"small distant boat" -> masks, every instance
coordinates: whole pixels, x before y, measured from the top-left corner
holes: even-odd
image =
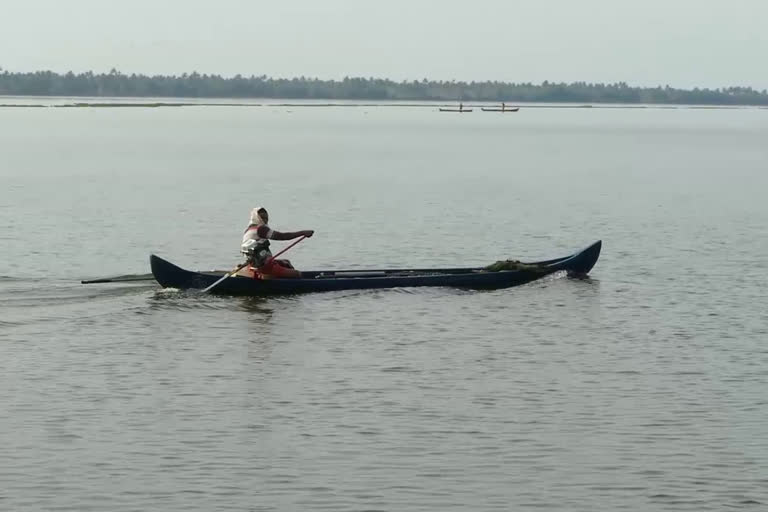
[[[515,112],[519,111],[519,107],[507,107],[503,102],[501,108],[492,107],[492,108],[481,107],[482,112],[483,111],[492,112]]]
[[[452,108],[439,108],[439,111],[444,112],[458,112],[462,113],[467,112],[471,112],[474,110],[472,109],[466,109],[463,107],[463,103],[460,103],[458,109]]]

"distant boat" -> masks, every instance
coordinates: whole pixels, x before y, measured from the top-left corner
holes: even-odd
[[[463,103],[460,103],[458,109],[452,108],[439,108],[439,111],[444,112],[458,112],[462,113],[467,112],[472,112],[473,109],[466,109],[463,107]]]
[[[501,108],[489,108],[481,107],[482,112],[483,111],[494,112],[515,112],[519,111],[519,107],[506,107],[505,103],[502,102],[502,104]]]

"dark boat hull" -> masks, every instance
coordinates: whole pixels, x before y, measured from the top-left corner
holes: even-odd
[[[219,284],[211,293],[228,295],[263,296],[329,291],[407,287],[455,287],[475,289],[495,289],[522,285],[551,274],[562,271],[585,276],[596,263],[601,250],[601,242],[599,241],[568,257],[529,263],[537,267],[522,270],[491,272],[475,267],[442,269],[401,269],[338,271],[303,271],[301,279],[277,279],[261,280],[238,276],[227,279]],[[203,273],[185,270],[155,255],[150,255],[151,271],[159,284],[165,288],[188,289],[203,289],[222,277],[222,272]]]
[[[482,112],[483,111],[490,112],[517,112],[519,111],[519,107],[511,108],[491,108],[481,107]]]

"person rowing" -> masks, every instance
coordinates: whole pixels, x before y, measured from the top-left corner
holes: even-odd
[[[312,237],[315,230],[305,230],[293,232],[280,232],[269,228],[269,213],[264,207],[258,207],[251,210],[249,224],[244,233],[241,245],[241,253],[245,255],[248,261],[248,266],[242,270],[239,274],[257,278],[299,278],[302,274],[292,266],[289,260],[281,259],[273,259],[270,249],[270,240],[283,241],[291,240],[302,237]]]

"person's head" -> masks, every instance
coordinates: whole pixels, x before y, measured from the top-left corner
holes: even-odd
[[[268,224],[269,220],[269,215],[267,211],[264,207],[257,207],[252,210],[250,218],[250,225],[257,225]]]

